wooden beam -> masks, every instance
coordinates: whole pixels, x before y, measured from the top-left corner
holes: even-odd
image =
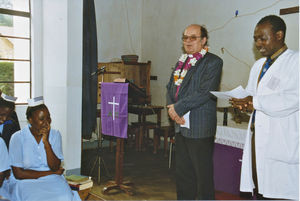
[[[0,13],[3,14],[14,15],[22,17],[28,17],[28,18],[30,17],[30,13],[28,12],[19,11],[8,9],[0,8]]]
[[[280,15],[283,15],[295,13],[299,13],[299,6],[295,6],[295,7],[286,8],[284,9],[280,9]]]

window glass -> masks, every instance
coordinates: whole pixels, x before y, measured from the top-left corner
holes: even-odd
[[[30,58],[30,49],[29,44],[30,46],[29,40],[19,39],[15,39],[3,37],[0,37],[0,45],[1,43],[0,50],[0,59],[16,59],[29,60]]]
[[[0,88],[5,94],[17,97],[17,104],[26,104],[28,98],[31,98],[31,53],[30,55],[31,49],[30,17],[30,4],[29,0],[0,0],[0,73]]]
[[[31,98],[30,97],[30,92],[31,84],[29,83],[15,83],[14,85],[15,95],[16,93],[18,98],[16,102],[17,103],[27,103],[27,99]]]
[[[17,103],[27,103],[27,99],[30,98],[30,83],[0,83],[0,89],[6,94],[11,96],[15,96],[18,98],[16,102]],[[18,94],[18,96],[14,95],[17,94]]]
[[[5,14],[0,14],[0,36],[7,36],[22,37],[29,38],[29,27],[30,19],[26,17],[22,17]]]
[[[15,10],[20,11],[29,12],[29,0],[0,0],[0,8]]]
[[[19,81],[25,81],[30,82],[30,62],[9,61],[8,61],[0,61],[0,73],[1,71],[0,77],[0,81],[8,82]]]

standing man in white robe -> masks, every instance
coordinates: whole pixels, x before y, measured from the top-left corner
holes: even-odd
[[[299,92],[299,53],[288,49],[284,42],[286,29],[284,21],[279,17],[274,15],[270,15],[261,19],[256,26],[254,33],[254,40],[256,47],[263,57],[255,62],[251,70],[248,83],[246,90],[252,95],[242,99],[232,99],[233,106],[245,112],[252,112],[250,120],[243,154],[240,190],[246,192],[255,192],[256,198],[299,199]]]

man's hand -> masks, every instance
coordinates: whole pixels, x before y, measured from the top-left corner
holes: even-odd
[[[234,98],[230,99],[230,102],[234,108],[236,108],[244,112],[252,112],[254,108],[253,107],[253,98],[252,96],[248,96],[248,97],[242,99],[238,99]]]
[[[176,123],[181,125],[185,124],[185,121],[183,117],[179,117],[179,116],[175,118],[175,121]]]
[[[168,113],[169,115],[172,120],[175,120],[175,117],[178,116],[178,115],[175,110],[174,108],[174,104],[170,104],[172,105],[167,105],[168,111]]]
[[[178,124],[183,125],[185,122],[184,118],[179,116],[176,112],[174,108],[174,104],[169,105],[167,106],[168,110],[168,113],[171,119],[173,120]]]

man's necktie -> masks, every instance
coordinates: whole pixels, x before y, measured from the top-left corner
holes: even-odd
[[[259,82],[269,68],[271,64],[271,60],[272,62],[271,58],[267,58],[267,60],[264,66],[263,67],[263,68],[258,81]]]
[[[272,58],[268,57],[264,65],[259,77],[258,82],[259,84],[259,82],[264,75],[267,71],[271,65],[272,60],[270,59]],[[252,126],[254,126],[255,120],[255,118],[256,110],[254,110],[252,118]]]

